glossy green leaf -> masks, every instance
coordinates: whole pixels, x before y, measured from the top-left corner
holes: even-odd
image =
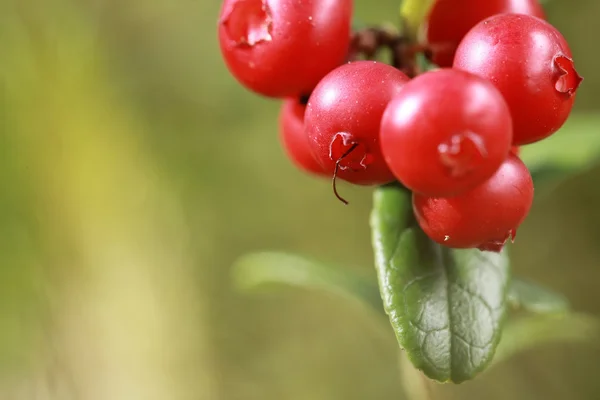
[[[526,163],[530,170],[536,186],[536,194],[541,190],[548,191],[568,177],[584,172],[600,161],[600,115],[594,114],[573,114],[563,128],[549,138],[521,148],[521,158]]]
[[[508,283],[509,261],[506,252],[496,253],[473,250],[451,250],[430,241],[421,230],[414,226],[409,193],[397,187],[388,186],[377,190],[374,197],[374,208],[371,219],[377,272],[385,309],[400,345],[406,352],[413,365],[424,372],[427,376],[438,381],[459,383],[472,378],[490,363],[499,340],[505,312],[505,300]]]
[[[494,360],[494,365],[504,361],[517,354],[530,349],[546,345],[562,343],[584,343],[596,345],[600,338],[600,320],[596,317],[588,314],[576,313],[568,313],[561,315],[533,315],[513,320],[507,323],[501,342]]]
[[[280,252],[260,252],[246,255],[238,259],[233,266],[232,275],[235,286],[239,289],[244,290],[256,289],[268,285],[279,285],[283,284],[301,288],[322,290],[367,304],[380,313],[382,312],[382,304],[376,282],[372,277],[361,274],[354,270],[320,262],[297,255]]]
[[[513,279],[510,284],[507,300],[510,305],[514,308],[541,314],[555,314],[566,313],[570,307],[568,300],[561,294],[534,283],[519,279]]]

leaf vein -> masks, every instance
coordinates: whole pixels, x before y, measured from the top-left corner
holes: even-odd
[[[459,334],[455,332],[452,332],[453,337],[454,337],[465,344],[468,348],[475,348],[483,350],[486,350],[493,342],[493,340],[489,340],[489,341],[482,345],[478,345],[471,342],[466,339]]]
[[[479,300],[483,306],[487,309],[491,316],[495,314],[498,310],[497,308],[493,308],[488,302],[481,294],[474,291],[473,291],[467,287],[458,282],[450,282],[450,285],[453,285],[459,289],[463,291],[473,298]]]

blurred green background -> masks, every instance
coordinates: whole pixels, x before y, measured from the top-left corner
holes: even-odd
[[[352,204],[344,208],[332,195],[329,184],[296,172],[284,155],[277,139],[278,102],[259,98],[242,89],[229,75],[220,57],[216,40],[217,0],[2,0],[0,10],[0,399],[113,400],[262,399],[403,399],[394,334],[365,309],[327,294],[291,289],[270,291],[251,296],[235,293],[230,284],[230,266],[237,257],[245,252],[266,249],[294,251],[341,264],[374,275],[367,223],[371,190],[343,185],[340,189]],[[535,279],[567,295],[577,310],[600,314],[600,186],[600,168],[562,184],[555,192],[539,200],[521,230],[513,252],[515,274]],[[591,346],[561,345],[536,349],[484,373],[477,380],[458,386],[432,384],[433,399],[600,399],[600,348]],[[600,2],[593,0],[556,0],[547,5],[548,17],[570,41],[579,71],[586,79],[579,92],[576,113],[598,113],[600,105],[600,57],[598,50]],[[397,0],[356,0],[356,17],[369,24],[387,21],[397,12]]]

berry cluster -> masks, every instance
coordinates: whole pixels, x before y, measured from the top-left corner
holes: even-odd
[[[575,70],[570,49],[560,32],[543,19],[544,13],[536,0],[437,0],[424,24],[426,43],[408,43],[401,34],[394,35],[384,30],[351,31],[352,0],[224,0],[219,23],[219,37],[222,53],[230,71],[247,88],[265,96],[284,99],[280,117],[281,139],[287,154],[299,168],[313,174],[333,178],[334,193],[343,201],[336,191],[335,178],[359,185],[379,185],[397,181],[413,192],[413,209],[419,225],[432,240],[452,248],[476,248],[489,251],[500,251],[508,239],[514,239],[517,228],[529,212],[533,199],[533,183],[528,169],[518,157],[518,147],[540,141],[558,130],[569,116],[581,78]],[[416,67],[415,55],[422,51],[437,67],[421,74]],[[381,45],[393,50],[391,64],[370,59]]]

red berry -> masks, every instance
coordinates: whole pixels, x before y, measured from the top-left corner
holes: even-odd
[[[514,240],[517,229],[529,212],[533,199],[533,181],[527,168],[517,156],[510,155],[493,177],[481,185],[472,190],[452,198],[436,198],[413,194],[413,208],[419,225],[432,240],[449,247],[458,248],[477,248],[490,251],[500,251],[509,238]]]
[[[501,165],[509,153],[512,139],[512,121],[508,107],[499,91],[489,82],[475,75],[463,71],[448,69],[440,69],[420,75],[405,85],[389,104],[382,118],[380,138],[383,155],[389,167],[399,181],[411,190],[427,196],[452,196],[473,188],[491,177]]]
[[[520,154],[520,147],[518,146],[512,146],[511,149],[511,153],[515,155],[515,156],[519,156]]]
[[[457,49],[454,67],[474,73],[492,81],[504,96],[512,113],[514,134],[513,143],[517,145],[532,143],[548,137],[562,126],[570,114],[575,98],[575,93],[582,79],[575,70],[570,50],[565,39],[553,26],[538,18],[525,15],[505,14],[492,17],[481,22],[467,34]]]
[[[369,185],[388,183],[394,179],[382,156],[379,143],[379,130],[382,115],[388,103],[409,79],[405,74],[387,64],[371,61],[357,61],[342,66],[334,70],[325,77],[315,89],[309,99],[305,117],[305,126],[313,153],[326,172],[331,175],[337,172],[339,178],[356,184]]]
[[[427,19],[427,41],[433,53],[433,62],[441,67],[448,67],[452,65],[456,49],[460,42],[470,29],[483,20],[496,14],[507,13],[527,14],[542,18],[546,17],[538,0],[436,0]]]
[[[255,92],[272,97],[290,97],[309,94],[323,76],[344,62],[349,48],[352,7],[352,0],[307,0],[303,1],[291,0],[225,0],[221,9],[218,32],[221,51],[231,73],[244,85]]]
[[[309,142],[304,129],[304,117],[306,106],[296,99],[286,99],[282,105],[279,118],[280,132],[280,139],[286,153],[297,168],[309,173],[319,175],[325,175],[323,169],[313,156],[309,146]]]

